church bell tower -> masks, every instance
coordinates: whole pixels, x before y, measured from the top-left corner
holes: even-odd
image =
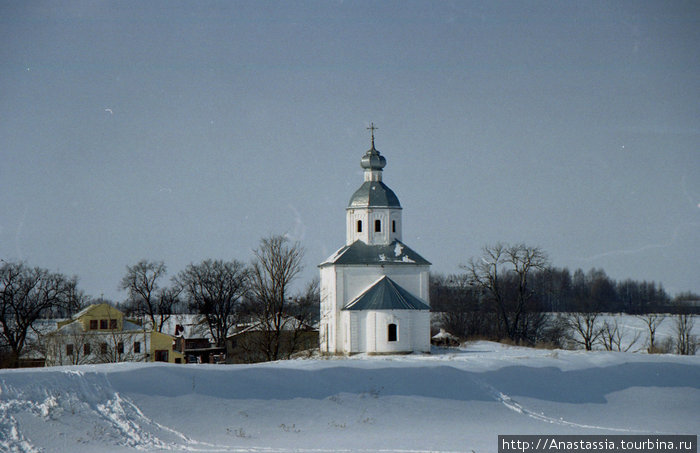
[[[382,180],[383,169],[386,165],[386,160],[375,147],[374,132],[375,128],[373,122],[369,128],[372,132],[371,141],[371,149],[366,152],[361,160],[361,166],[364,170],[364,183],[352,196],[346,211],[346,246],[358,240],[368,245],[386,245],[396,240],[401,240],[401,213],[402,209],[397,196]]]

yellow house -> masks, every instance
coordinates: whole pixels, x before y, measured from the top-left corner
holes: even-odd
[[[184,363],[184,346],[182,340],[173,336],[147,329],[135,321],[126,319],[122,312],[105,303],[88,306],[68,320],[59,322],[56,330],[45,336],[47,366],[60,365],[106,363],[123,361]]]

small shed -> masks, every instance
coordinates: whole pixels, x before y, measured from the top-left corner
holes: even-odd
[[[455,347],[460,345],[459,338],[441,328],[440,331],[431,338],[431,344],[436,346],[440,346]]]

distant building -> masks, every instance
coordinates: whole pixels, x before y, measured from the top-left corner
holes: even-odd
[[[251,363],[269,360],[265,352],[266,347],[271,345],[270,341],[276,336],[265,330],[264,326],[260,321],[236,326],[235,332],[226,338],[226,363]],[[317,322],[310,323],[302,322],[291,316],[284,316],[282,331],[278,338],[279,344],[279,356],[285,358],[304,351],[316,351],[319,343]]]
[[[323,353],[365,353],[430,352],[429,262],[402,242],[402,208],[395,193],[382,182],[382,173],[387,161],[374,146],[374,128],[372,124],[372,146],[361,159],[361,166],[364,170],[364,182],[352,196],[346,210],[346,244],[319,266],[321,279],[320,348]]]
[[[225,347],[215,347],[208,338],[199,337],[197,338],[187,338],[184,340],[185,344],[185,348],[184,352],[186,359],[186,363],[221,363],[225,357],[226,349]]]
[[[97,304],[89,306],[69,319],[58,323],[56,330],[46,335],[44,339],[46,350],[46,366],[60,365],[89,364],[130,361],[143,362],[161,362],[184,363],[184,339],[146,329],[136,322],[126,319],[121,311],[107,304]]]

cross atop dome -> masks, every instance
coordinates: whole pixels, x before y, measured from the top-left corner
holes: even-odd
[[[374,131],[378,129],[378,128],[374,126],[373,122],[371,122],[370,125],[371,126],[366,128],[366,129],[371,131],[371,141],[372,149],[376,148],[375,147],[374,142]]]
[[[386,165],[386,160],[375,147],[374,135],[374,131],[378,129],[373,122],[366,129],[371,131],[371,149],[366,152],[361,161],[361,165],[367,173],[366,180],[376,180],[381,181],[381,174],[379,174]]]

